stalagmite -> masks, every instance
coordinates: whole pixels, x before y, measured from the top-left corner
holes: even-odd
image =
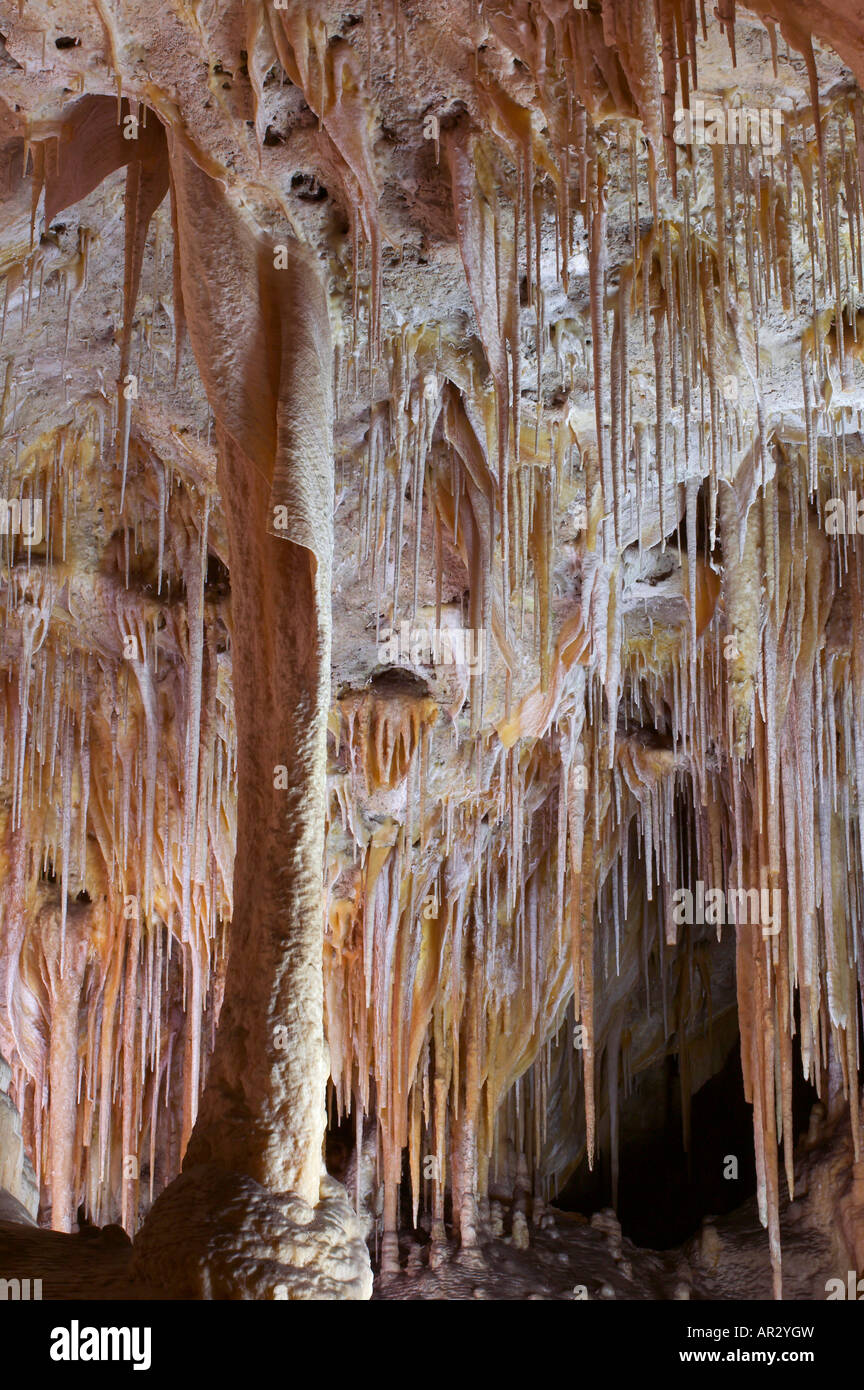
[[[194,1131],[184,1161],[184,1175],[161,1198],[140,1241],[139,1261],[175,1260],[160,1245],[160,1213],[169,1250],[177,1237],[168,1233],[198,1185],[198,1169],[210,1165],[213,1200],[252,1179],[263,1196],[249,1195],[255,1210],[267,1209],[264,1193],[291,1194],[313,1208],[321,1195],[321,1149],[324,1134],[320,876],[329,634],[328,591],[332,549],[328,525],[332,479],[329,331],[320,288],[303,248],[291,246],[287,268],[277,270],[271,249],[179,147],[172,152],[184,305],[189,334],[219,426],[220,483],[229,508],[235,670],[248,672],[248,682],[235,678],[234,695],[238,732],[238,830],[232,939],[220,1030]],[[254,303],[266,306],[269,332],[258,340],[258,359],[237,358],[236,325],[225,314],[230,299],[201,292],[219,282],[246,285]],[[273,1197],[273,1259],[293,1249],[284,1211]],[[198,1283],[204,1258],[210,1281],[219,1276],[193,1239],[190,1261],[179,1278]],[[344,1287],[364,1297],[367,1275],[360,1255]],[[230,1276],[259,1288],[260,1265],[251,1253],[249,1267]]]

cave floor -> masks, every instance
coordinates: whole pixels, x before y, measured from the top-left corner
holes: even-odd
[[[86,1234],[66,1234],[0,1220],[0,1265],[6,1279],[42,1279],[42,1300],[72,1301],[137,1300],[159,1297],[152,1290],[140,1284],[133,1284],[128,1275],[132,1246],[125,1234],[116,1227],[93,1228]]]
[[[668,1252],[641,1249],[623,1237],[612,1212],[598,1213],[589,1221],[583,1216],[546,1207],[539,1228],[530,1229],[530,1245],[523,1249],[509,1236],[487,1237],[469,1258],[453,1250],[436,1269],[428,1268],[424,1247],[409,1233],[399,1242],[403,1273],[387,1278],[376,1275],[374,1301],[442,1300],[551,1301],[596,1300],[757,1300],[771,1297],[771,1275],[766,1232],[760,1226],[754,1198],[727,1217],[705,1220],[700,1231],[684,1245]],[[161,1298],[160,1291],[132,1280],[128,1272],[132,1247],[119,1227],[93,1228],[78,1234],[63,1234],[4,1221],[0,1223],[0,1265],[6,1278],[42,1279],[42,1299],[61,1301],[145,1300]],[[781,1216],[785,1300],[798,1301],[824,1300],[826,1279],[832,1276],[830,1241],[808,1218],[808,1203],[782,1201]]]

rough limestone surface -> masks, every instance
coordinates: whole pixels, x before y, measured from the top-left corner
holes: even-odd
[[[159,1297],[186,1299],[321,1300],[366,1300],[372,1294],[372,1274],[361,1224],[342,1187],[331,1179],[322,1179],[321,1199],[313,1208],[295,1193],[270,1192],[249,1178],[214,1167],[192,1166],[158,1198],[142,1233],[136,1240],[130,1272],[133,1280],[142,1276]]]

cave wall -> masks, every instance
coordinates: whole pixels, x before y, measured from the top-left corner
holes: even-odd
[[[862,486],[862,25],[840,0],[801,7],[542,1],[346,8],[326,3],[70,7],[2,5],[2,489],[26,523],[3,543],[0,1036],[47,1220],[69,1230],[78,1207],[134,1230],[188,1155],[316,1204],[325,1116],[370,1130],[370,1177],[354,1174],[354,1197],[377,1202],[385,1274],[398,1268],[398,1226],[424,1218],[438,1259],[451,1217],[464,1249],[477,1242],[490,1192],[550,1197],[602,1150],[617,1168],[621,1102],[639,1073],[676,1058],[686,1142],[690,1096],[729,1052],[722,1020],[737,1008],[745,1092],[753,1108],[758,1197],[780,1292],[779,1194],[793,1183],[793,1069],[825,1093],[832,1058],[848,1090],[854,1163],[861,1164],[858,1095],[864,753],[862,551],[856,524],[837,530],[837,504]],[[698,882],[779,903],[769,924],[679,920],[675,893]],[[756,140],[679,144],[674,132],[696,100],[768,114]],[[40,537],[22,534],[41,503]]]

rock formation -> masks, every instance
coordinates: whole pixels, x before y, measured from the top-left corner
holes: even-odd
[[[26,1208],[57,1233],[118,1223],[133,1239],[131,1286],[194,1298],[356,1298],[383,1297],[561,1296],[539,1272],[574,1207],[594,1206],[590,1227],[558,1252],[603,1250],[590,1296],[726,1297],[715,1256],[745,1265],[750,1215],[706,1220],[664,1263],[621,1236],[636,1142],[653,1143],[666,1077],[692,1176],[705,1087],[732,1075],[752,1113],[753,1217],[765,1229],[749,1296],[808,1296],[864,1259],[860,1061],[864,798],[864,20],[849,1],[733,0],[402,0],[391,6],[252,0],[161,6],[0,1],[0,1050],[1,1185]]]

